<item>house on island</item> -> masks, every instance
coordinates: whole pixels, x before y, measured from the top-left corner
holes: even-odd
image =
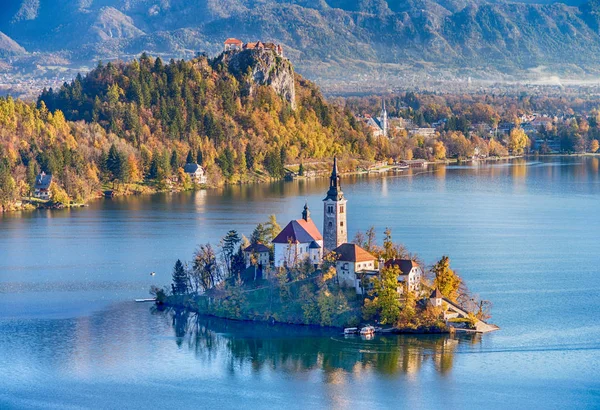
[[[332,255],[336,261],[336,271],[340,286],[347,287],[351,287],[355,288],[358,294],[362,294],[362,289],[360,281],[365,272],[375,272],[375,262],[376,258],[358,245],[350,243],[344,243],[333,250]]]
[[[260,267],[265,267],[269,266],[270,260],[270,249],[265,245],[259,242],[252,244],[245,248],[243,250],[246,266],[247,268],[252,265],[256,265]]]
[[[305,204],[301,219],[290,221],[272,241],[274,248],[274,263],[275,267],[293,267],[298,265],[308,258],[312,263],[316,265],[321,263],[323,255],[323,237],[310,217],[310,212],[307,204]]]
[[[187,163],[184,167],[184,172],[189,175],[192,182],[196,184],[207,184],[207,178],[206,173],[204,169],[201,165],[194,163]]]
[[[437,287],[431,294],[429,298],[429,304],[434,307],[442,307],[443,297],[443,296]]]
[[[404,285],[408,285],[408,289],[411,291],[418,292],[421,288],[421,279],[424,277],[422,268],[418,265],[416,261],[408,259],[391,259],[384,263],[385,268],[398,267],[400,271],[398,278],[398,287],[397,289],[398,293],[402,293]]]
[[[36,178],[34,188],[34,197],[39,199],[46,200],[50,200],[51,198],[50,186],[52,182],[52,174],[46,174],[42,171]]]

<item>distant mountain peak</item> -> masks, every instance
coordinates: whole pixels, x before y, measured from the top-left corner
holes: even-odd
[[[26,53],[26,50],[15,41],[0,31],[0,57],[4,55],[4,56],[11,55],[22,55]]]

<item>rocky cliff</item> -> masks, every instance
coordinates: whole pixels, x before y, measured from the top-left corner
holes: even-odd
[[[274,89],[276,93],[289,103],[294,110],[296,109],[294,71],[293,67],[290,61],[280,56],[275,52],[269,49],[251,49],[253,50],[233,51],[225,52],[218,59],[227,64],[230,72],[234,75],[241,84],[244,91],[249,94],[253,94],[257,85],[265,85]]]

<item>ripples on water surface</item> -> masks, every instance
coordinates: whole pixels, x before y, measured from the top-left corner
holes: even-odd
[[[136,297],[145,297],[150,284],[166,285],[175,259],[188,259],[197,244],[221,237],[230,227],[248,235],[255,224],[275,212],[281,222],[297,217],[307,199],[314,219],[321,220],[326,180],[226,188],[222,190],[99,201],[85,209],[0,216],[0,408],[131,408],[168,406],[230,408],[321,408],[406,407],[529,408],[600,408],[600,271],[600,190],[599,157],[586,157],[442,167],[407,175],[343,178],[342,183],[348,201],[349,235],[375,224],[380,235],[386,226],[391,227],[395,238],[429,262],[449,253],[453,264],[474,291],[494,302],[493,319],[503,330],[478,338],[414,337],[379,337],[370,341],[302,328],[274,328],[186,316],[176,312],[152,312],[149,305],[129,302]]]

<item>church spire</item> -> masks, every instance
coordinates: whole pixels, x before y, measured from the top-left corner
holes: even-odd
[[[305,202],[304,208],[302,214],[302,219],[303,219],[308,222],[310,219],[310,213],[309,208],[307,202]]]
[[[387,136],[388,132],[388,118],[385,103],[385,98],[382,98],[382,109],[380,117],[380,122],[382,130],[384,136]]]
[[[334,250],[343,243],[347,242],[346,209],[346,200],[341,189],[339,173],[337,163],[337,158],[334,158],[333,168],[331,173],[329,189],[324,200],[324,210],[323,227],[324,249],[330,251]]]
[[[334,156],[334,162],[332,172],[330,178],[330,183],[329,188],[326,199],[331,199],[336,201],[343,198],[343,193],[341,190],[340,178],[338,174],[337,158]]]

